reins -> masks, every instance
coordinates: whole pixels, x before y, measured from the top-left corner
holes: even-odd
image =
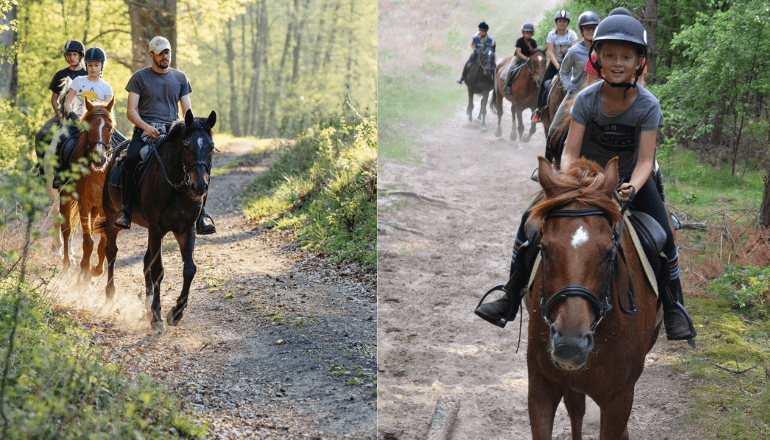
[[[184,179],[182,182],[175,184],[170,180],[165,164],[162,159],[155,146],[150,146],[151,150],[157,159],[163,172],[165,180],[170,186],[179,191],[191,185],[191,179],[188,171],[196,166],[200,165],[204,167],[206,171],[207,179],[211,171],[211,164],[204,161],[194,161],[190,166],[184,165],[184,160],[182,160],[183,164],[182,168],[185,175]],[[182,156],[184,153],[184,146],[182,149]],[[195,129],[201,130],[199,127]]]

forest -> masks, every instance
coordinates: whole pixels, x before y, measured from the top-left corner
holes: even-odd
[[[124,115],[128,96],[124,88],[132,72],[149,65],[148,41],[156,35],[165,35],[172,43],[172,66],[186,73],[191,83],[193,108],[201,114],[216,110],[220,116],[219,132],[264,137],[297,133],[322,116],[357,112],[363,116],[375,114],[376,58],[376,3],[351,0],[295,0],[288,2],[269,0],[180,1],[170,0],[34,0],[28,1],[2,0],[0,71],[0,115],[15,119],[24,114],[26,124],[40,124],[53,114],[48,86],[54,73],[67,66],[62,52],[65,41],[78,39],[87,47],[98,46],[104,49],[108,59],[102,76],[115,90],[118,128],[125,133],[132,127]],[[1,148],[0,162],[16,154]]]

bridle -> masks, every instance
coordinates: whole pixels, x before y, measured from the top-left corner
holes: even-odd
[[[551,297],[546,300],[545,293],[545,285],[546,281],[544,266],[541,271],[540,303],[542,318],[550,328],[554,323],[550,318],[550,313],[557,303],[570,297],[578,297],[587,301],[593,309],[594,315],[594,321],[590,327],[590,331],[594,332],[597,327],[605,317],[608,311],[612,309],[610,302],[611,290],[610,282],[612,274],[614,274],[616,286],[619,286],[619,256],[623,260],[628,278],[629,289],[628,293],[630,306],[628,311],[624,308],[620,300],[618,300],[619,307],[624,314],[629,315],[634,314],[637,310],[632,278],[620,241],[622,235],[624,222],[623,217],[635,194],[635,190],[632,186],[632,195],[623,205],[621,209],[621,220],[615,225],[611,225],[613,229],[612,243],[613,249],[611,261],[607,265],[601,282],[596,293],[580,285],[568,285],[557,290]],[[607,217],[606,211],[596,208],[588,208],[586,209],[558,209],[550,211],[543,222],[551,218],[602,216]]]
[[[527,62],[529,71],[532,76],[538,87],[539,89],[542,79],[543,75],[542,74],[539,79],[534,70],[533,69],[535,63],[533,62],[532,62],[535,55],[540,53],[544,54],[546,53],[542,51],[538,49],[538,50],[535,51]]]
[[[177,190],[181,190],[189,187],[192,183],[189,171],[197,166],[203,166],[206,172],[204,179],[205,178],[207,184],[210,182],[211,163],[207,161],[196,161],[189,165],[189,166],[185,164],[184,155],[185,150],[190,146],[189,142],[185,140],[182,141],[181,158],[182,168],[185,176],[181,182],[176,184],[171,181],[168,175],[165,164],[158,152],[156,147],[150,147],[159,162],[164,173],[164,176],[168,184]],[[206,132],[208,131],[206,129],[198,127],[189,127],[190,131],[198,130]]]
[[[110,120],[110,125],[109,136],[106,142],[100,140],[93,142],[88,138],[88,132],[85,133],[86,139],[85,151],[92,151],[92,148],[102,145],[104,148],[103,158],[101,166],[104,166],[109,160],[110,156],[114,150],[108,142],[109,142],[114,132],[114,128]],[[109,119],[109,114],[104,113],[101,109],[97,109],[88,117],[99,115],[103,116]],[[96,163],[95,161],[89,160],[89,163]]]

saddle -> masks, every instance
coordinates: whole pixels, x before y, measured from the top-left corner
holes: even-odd
[[[505,83],[510,71],[511,77],[511,83],[516,80],[524,65],[527,64],[527,61],[519,60],[516,66],[511,67],[511,63],[508,64],[505,69],[502,70],[500,74],[500,79]]]
[[[125,140],[116,147],[115,156],[115,162],[109,180],[111,186],[118,188],[122,188],[122,183],[121,175],[123,174],[124,170],[123,164],[126,157],[130,140]],[[142,159],[137,166],[133,174],[132,179],[135,183],[133,188],[138,188],[143,180],[148,169],[148,165],[152,162],[154,155],[150,154],[142,155]]]
[[[58,173],[62,170],[67,170],[71,169],[73,153],[81,135],[81,131],[76,131],[62,142],[60,148],[58,149],[59,161],[58,160],[54,169],[54,173]],[[56,180],[54,180],[54,188],[59,190],[61,185],[56,184]],[[63,179],[62,184],[66,182]]]

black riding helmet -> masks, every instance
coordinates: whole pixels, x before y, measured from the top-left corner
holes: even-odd
[[[72,51],[73,52],[78,52],[81,56],[81,60],[84,55],[84,46],[80,41],[76,40],[70,40],[65,43],[63,52],[63,56],[67,59],[67,53]]]
[[[569,21],[571,20],[570,16],[568,11],[565,10],[561,10],[557,12],[554,19],[555,21],[561,18],[563,18]]]
[[[583,26],[597,25],[602,21],[598,13],[591,11],[584,11],[579,17],[578,22],[578,26],[582,34]]]
[[[480,24],[479,22],[478,29],[481,30],[488,31],[489,29],[488,23],[482,22]]]
[[[85,53],[84,62],[102,62],[102,63],[106,62],[106,54],[102,48],[98,47],[90,47]]]
[[[629,88],[636,87],[636,82],[646,66],[647,48],[647,34],[645,29],[641,23],[632,17],[621,14],[609,16],[598,25],[595,31],[593,41],[589,52],[596,52],[595,47],[607,41],[619,41],[629,43],[637,47],[645,61],[637,70],[633,84],[625,83],[618,84],[608,83],[611,87],[624,87]],[[601,78],[604,79],[601,75],[601,66],[598,60],[594,61],[589,57],[590,62]]]
[[[534,34],[535,30],[533,24],[529,23],[525,23],[522,27],[522,32],[527,32],[525,31],[533,32]]]

